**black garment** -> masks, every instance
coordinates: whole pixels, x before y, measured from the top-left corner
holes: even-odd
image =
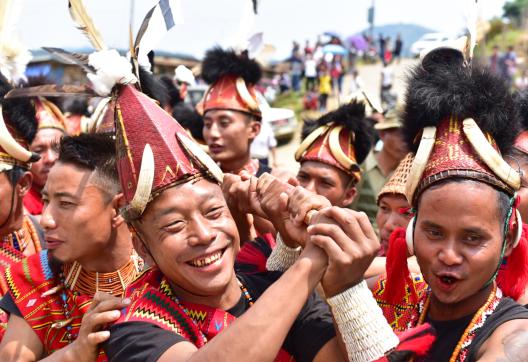
[[[182,336],[160,328],[147,322],[126,322],[110,327],[110,339],[102,345],[110,361],[131,361],[145,362],[156,361],[168,349],[175,344],[185,340]],[[312,361],[318,352],[335,334],[331,314],[328,307],[316,294],[312,293],[290,330],[284,342],[283,347],[288,352],[298,361]],[[282,275],[278,272],[269,272],[265,273],[247,275],[241,274],[237,276],[246,287],[251,297],[255,300],[274,282]],[[250,307],[243,295],[235,307],[231,308],[228,312],[238,317]]]
[[[259,161],[259,168],[255,176],[258,178],[259,177],[264,173],[271,173],[272,171],[272,169],[267,165]]]
[[[11,295],[11,293],[6,293],[0,300],[0,308],[8,314],[10,315],[12,314],[17,316],[23,318],[22,314],[13,299]]]
[[[433,321],[426,317],[426,322],[431,324],[435,329],[437,336],[436,341],[428,354],[428,357],[423,360],[428,362],[433,361],[438,362],[449,361],[450,358],[456,346],[474,315],[470,315],[451,321]],[[509,298],[503,298],[500,302],[493,314],[488,317],[484,324],[475,337],[469,348],[467,362],[474,362],[481,346],[499,326],[506,322],[517,319],[528,319],[528,311],[525,307],[518,304]]]

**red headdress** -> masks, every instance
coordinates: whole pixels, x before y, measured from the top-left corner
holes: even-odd
[[[468,64],[460,51],[450,48],[440,48],[429,53],[413,71],[409,80],[403,117],[403,131],[409,146],[415,156],[406,185],[406,195],[410,204],[416,207],[420,194],[430,186],[442,180],[453,178],[469,179],[485,183],[507,194],[513,199],[520,185],[520,174],[510,167],[501,156],[512,145],[519,128],[519,122],[511,95],[505,82],[478,64]],[[526,245],[525,235],[520,233],[522,223],[513,203],[513,211],[509,226],[517,227],[517,239],[507,263],[519,266],[518,275],[522,278],[513,278],[512,272],[508,278],[502,271],[499,275],[498,282],[505,295],[517,298],[524,289],[528,278],[528,265],[515,262],[518,258],[526,260],[526,247],[517,247]],[[391,238],[387,263],[387,270],[406,270],[407,249],[412,255],[413,249],[414,219],[409,223],[404,240],[400,230]],[[409,278],[402,278],[393,273],[387,276],[387,283],[392,291],[385,297],[395,303],[405,292],[405,284],[412,289]]]
[[[36,112],[36,117],[38,124],[38,129],[44,129],[48,128],[57,129],[65,133],[66,127],[66,121],[64,115],[56,105],[42,97],[37,97],[34,101]]]
[[[365,105],[363,101],[354,100],[350,103],[342,106],[336,110],[328,113],[312,123],[306,122],[303,128],[303,140],[295,154],[295,159],[299,162],[312,161],[321,162],[335,167],[352,176],[357,183],[361,178],[361,172],[359,164],[365,159],[372,145],[372,129],[365,118]]]
[[[261,69],[258,63],[254,60],[250,59],[247,52],[243,52],[239,55],[233,50],[224,50],[218,47],[215,47],[207,52],[202,65],[202,77],[210,86],[206,93],[199,107],[203,114],[209,110],[216,109],[224,109],[240,111],[254,115],[261,119],[261,113],[255,91],[255,86],[261,78]]]

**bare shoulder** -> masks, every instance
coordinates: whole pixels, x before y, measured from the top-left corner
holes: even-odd
[[[516,319],[506,322],[498,327],[480,348],[477,358],[478,361],[515,362],[525,360],[528,352],[528,319]]]

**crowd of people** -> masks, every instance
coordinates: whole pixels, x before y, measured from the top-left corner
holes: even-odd
[[[463,48],[442,47],[432,50],[410,70],[403,108],[381,114],[364,92],[358,92],[351,101],[303,124],[301,141],[292,157],[300,164],[296,174],[274,168],[251,156],[251,145],[261,131],[263,114],[255,89],[263,74],[259,64],[244,51],[214,47],[206,52],[199,75],[210,86],[195,109],[184,103],[187,87],[194,80],[189,70],[180,66],[172,77],[161,79],[142,64],[135,51],[125,56],[106,48],[94,27],[84,28],[96,50],[86,58],[61,52],[62,57],[74,56],[87,74],[88,84],[77,88],[28,80],[13,56],[0,59],[0,155],[0,340],[0,360],[5,361],[370,361],[522,361],[528,348],[528,228],[522,222],[528,218],[528,92],[511,93],[509,82],[489,67],[473,61],[466,42]],[[100,101],[90,113],[83,107],[72,107],[67,115],[59,108],[82,97]],[[90,19],[85,10],[76,7],[74,19]]]

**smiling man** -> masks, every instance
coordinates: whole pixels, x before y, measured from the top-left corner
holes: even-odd
[[[326,255],[312,243],[308,244],[296,263],[285,274],[275,273],[253,274],[234,273],[234,261],[239,249],[240,239],[235,222],[229,211],[220,186],[223,174],[214,161],[191,140],[184,129],[153,102],[130,84],[116,87],[118,112],[116,135],[119,174],[126,202],[121,212],[135,231],[144,253],[149,254],[155,265],[128,288],[127,293],[131,303],[118,322],[110,328],[110,340],[103,346],[111,361],[185,361],[221,360],[284,361],[291,360],[342,361],[347,353],[341,349],[337,340],[330,310],[312,291],[323,275],[327,276],[323,283],[330,297],[335,296],[345,304],[349,297],[338,296],[361,281],[361,272],[341,273],[336,261],[326,275]],[[344,313],[352,307],[340,305],[335,315],[342,320],[349,354],[380,357],[399,342],[378,311],[364,326],[378,332],[373,338],[355,343],[354,333],[355,317],[372,316],[366,307],[360,315]],[[355,263],[346,264],[355,268],[369,264],[378,247],[372,229],[367,227],[366,235],[353,241],[345,235],[358,233],[344,232],[336,239],[341,243],[355,243],[359,249],[354,252]],[[346,225],[348,218],[341,214],[336,225]]]
[[[114,142],[112,136],[100,134],[62,138],[58,161],[51,169],[43,191],[44,205],[41,223],[45,231],[48,249],[25,259],[9,268],[6,273],[8,292],[1,301],[0,307],[10,315],[6,334],[0,346],[0,361],[34,361],[46,357],[55,360],[73,358],[77,355],[96,357],[96,345],[109,336],[104,333],[98,333],[99,327],[118,318],[112,310],[124,307],[120,300],[107,300],[96,292],[106,292],[118,297],[139,272],[139,266],[128,229],[118,212],[121,195],[116,171]],[[105,360],[102,352],[97,358]]]
[[[521,184],[519,174],[502,159],[500,152],[506,152],[513,143],[519,126],[517,116],[506,84],[483,67],[464,59],[462,52],[451,48],[440,48],[431,52],[413,69],[408,84],[404,117],[404,131],[407,143],[416,156],[406,186],[407,198],[416,211],[408,226],[406,235],[395,239],[388,249],[401,264],[395,270],[404,270],[408,251],[415,255],[423,277],[390,273],[380,281],[374,294],[393,328],[398,332],[428,321],[437,330],[437,340],[428,356],[429,360],[441,361],[512,360],[528,349],[528,310],[512,301],[521,296],[526,288],[527,276],[527,241],[517,209],[516,192]]]

